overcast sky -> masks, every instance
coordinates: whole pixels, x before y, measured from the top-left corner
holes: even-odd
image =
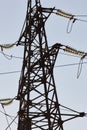
[[[56,63],[57,68],[56,66],[54,69],[54,74],[57,90],[57,92],[60,104],[61,104],[68,107],[80,112],[87,112],[87,64],[83,64],[82,66],[82,70],[79,78],[77,80],[77,75],[78,65],[71,65],[69,64],[79,63],[80,59],[79,57],[69,56],[71,55],[64,55],[67,54],[61,51],[60,51],[59,55],[58,55]],[[59,43],[70,46],[78,50],[87,52],[87,22],[81,21],[76,21],[73,25],[72,29],[70,33],[67,33],[67,31],[68,19],[52,14],[48,20],[46,24],[47,37],[49,46],[50,46],[56,43]],[[18,40],[23,24],[25,18],[26,10],[27,0],[0,0],[0,44],[4,44],[13,43]],[[22,59],[15,58],[9,59],[4,56],[0,50],[0,99],[7,98],[12,98],[16,96],[17,95],[19,78],[20,76],[20,72],[19,73],[7,74],[2,74],[5,72],[20,71],[21,71],[22,61]],[[85,0],[53,0],[41,0],[42,5],[46,7],[55,7],[56,9],[60,9],[71,14],[76,15],[87,15],[87,1]],[[87,130],[87,117],[83,117],[85,118],[79,118],[69,121],[64,124],[64,130]],[[23,47],[18,46],[13,48],[9,50],[4,50],[4,53],[18,57],[23,57]],[[6,112],[12,116],[16,116],[19,109],[18,104],[19,106],[19,101],[14,101],[12,105],[8,106],[5,107]],[[1,105],[0,108],[0,130],[4,130],[8,126],[5,115],[1,113],[4,112],[4,111]],[[14,123],[10,126],[12,130],[16,130],[17,129],[17,125],[18,124]],[[78,19],[83,20],[87,20],[87,17],[81,17]],[[58,67],[58,66],[62,65],[67,65],[69,66],[64,66]],[[13,121],[9,117],[9,122]],[[83,62],[87,62],[86,58]]]

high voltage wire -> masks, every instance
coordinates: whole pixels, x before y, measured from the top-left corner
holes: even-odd
[[[8,72],[0,72],[0,75],[4,75],[16,73],[19,73],[21,71],[10,71]]]
[[[9,125],[9,123],[8,118],[6,114],[7,114],[5,109],[3,105],[1,104],[5,114],[6,122],[7,120],[7,125]],[[8,128],[11,130],[11,127]]]
[[[66,64],[54,66],[57,67],[59,68],[60,67],[65,67],[72,66],[79,65],[79,63],[69,63],[71,64]],[[83,62],[82,64],[87,64],[87,62]]]
[[[11,58],[20,59],[24,59],[22,57],[11,55],[7,54],[2,51],[0,51],[1,55],[2,54],[7,58],[8,56],[8,59],[13,59]]]
[[[71,64],[66,64],[56,65],[55,68],[66,67],[79,65],[79,63],[69,63]],[[9,71],[7,72],[0,72],[0,75],[5,75],[17,73],[20,73],[22,71]],[[83,62],[82,64],[87,64],[87,62]]]
[[[5,129],[6,130],[9,128],[10,128],[10,127],[15,121],[18,116],[17,114],[14,118]]]

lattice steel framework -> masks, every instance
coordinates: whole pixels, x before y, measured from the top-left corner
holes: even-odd
[[[53,74],[53,70],[59,49],[61,45],[60,44],[56,44],[49,48],[48,46],[46,34],[45,29],[45,23],[48,18],[52,12],[53,10],[52,8],[50,12],[51,13],[44,13],[41,5],[40,0],[28,0],[27,12],[26,17],[25,24],[18,42],[18,45],[23,45],[24,47],[24,56],[22,69],[20,78],[19,82],[19,86],[17,98],[20,102],[20,105],[18,115],[18,130],[63,130],[62,122],[59,105],[58,100],[55,83]]]

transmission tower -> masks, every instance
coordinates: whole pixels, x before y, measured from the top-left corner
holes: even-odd
[[[60,44],[56,44],[51,47],[48,47],[48,45],[46,33],[45,28],[45,24],[48,18],[51,14],[53,10],[54,9],[50,9],[50,12],[47,13],[43,11],[46,8],[42,8],[40,1],[41,0],[28,0],[26,18],[24,26],[22,30],[21,35],[18,42],[18,45],[24,46],[24,53],[23,64],[20,78],[17,98],[20,102],[19,110],[18,115],[18,130],[57,130],[55,129],[63,130],[62,122],[59,105],[56,89],[53,73],[53,70],[54,66],[57,56],[60,46]]]

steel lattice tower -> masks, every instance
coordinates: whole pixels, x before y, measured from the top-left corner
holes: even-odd
[[[28,0],[27,12],[26,17],[25,24],[18,42],[18,45],[20,45],[24,46],[24,53],[23,64],[20,78],[19,82],[19,86],[17,98],[20,102],[20,105],[18,115],[18,130],[63,130],[62,122],[59,105],[56,89],[53,73],[53,70],[54,66],[57,56],[60,46],[59,44],[56,44],[49,48],[48,46],[46,34],[45,29],[45,23],[52,12],[53,10],[52,8],[50,13],[48,13],[44,12],[45,8],[42,8],[40,1],[41,0]]]

